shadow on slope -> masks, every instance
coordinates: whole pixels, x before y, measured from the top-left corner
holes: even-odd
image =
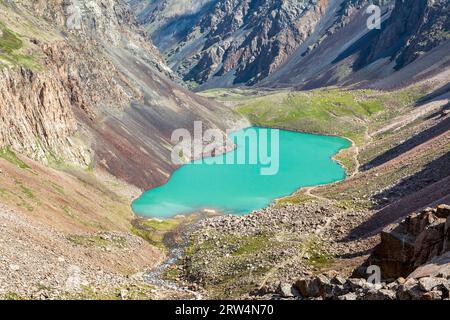
[[[450,201],[450,152],[431,162],[422,170],[411,176],[402,180],[398,183],[375,196],[375,200],[381,201],[387,198],[396,201],[384,207],[376,213],[368,220],[352,230],[343,241],[358,238],[364,238],[376,233],[386,226],[400,218],[408,214],[424,207],[433,205],[438,201]]]
[[[417,146],[422,144],[433,138],[438,136],[443,133],[450,130],[450,117],[446,118],[434,126],[412,137],[404,142],[393,148],[373,159],[373,160],[362,166],[362,170],[368,170],[372,168],[383,164],[414,148]]]
[[[442,96],[448,94],[450,94],[450,83],[448,83],[441,86],[441,87],[426,95],[417,101],[417,105],[424,104],[422,103],[427,103],[433,100],[437,99]]]

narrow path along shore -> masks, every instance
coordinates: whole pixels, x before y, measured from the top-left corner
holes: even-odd
[[[355,170],[353,171],[351,176],[354,176],[359,173],[360,166],[361,166],[358,158],[359,154],[359,147],[355,145],[354,146],[353,159],[355,163]]]

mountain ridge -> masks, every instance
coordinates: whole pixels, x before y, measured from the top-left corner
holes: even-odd
[[[165,21],[164,17],[173,15],[170,11],[172,1],[168,0],[158,5],[152,0],[145,9],[138,5],[139,1],[132,1],[136,9],[139,22],[149,28],[152,39],[164,39],[161,43],[157,42],[167,58],[173,69],[181,75],[185,81],[200,84],[207,83],[210,79],[213,86],[217,86],[224,81],[227,85],[242,84],[253,84],[273,71],[311,32],[318,21],[327,2],[323,0],[287,1],[266,0],[262,1],[249,1],[233,0],[200,2],[204,5],[189,20],[191,7],[186,6],[188,24],[182,26],[182,31],[175,28],[183,16],[183,11],[170,20]]]
[[[407,3],[400,1],[373,1],[363,0],[341,1],[317,1],[293,3],[288,1],[266,1],[255,3],[251,1],[200,1],[193,7],[187,2],[178,3],[176,11],[170,0],[162,2],[133,0],[132,4],[141,25],[148,29],[151,38],[160,39],[156,43],[175,72],[197,91],[220,87],[235,87],[241,85],[264,87],[296,87],[311,88],[329,85],[347,85],[363,81],[370,82],[392,74],[449,40],[448,2],[444,1],[413,0]],[[370,4],[379,5],[381,10],[382,31],[367,29],[367,22],[372,13],[365,12]],[[187,22],[178,27],[178,22],[185,18]],[[313,64],[320,60],[326,63]]]
[[[0,0],[0,243],[0,299],[159,299],[164,298],[309,299],[332,282],[333,295],[320,293],[327,299],[448,299],[448,289],[435,286],[423,291],[416,276],[432,281],[449,281],[436,275],[424,257],[438,258],[444,272],[449,265],[446,224],[442,217],[449,212],[450,176],[450,73],[447,2],[422,0],[388,2],[383,8],[382,30],[369,31],[366,26],[368,1],[297,1],[290,12],[292,1],[264,0],[148,1],[150,8],[141,0],[83,0],[27,1]],[[163,184],[178,166],[170,162],[172,130],[182,128],[192,131],[194,122],[202,120],[206,128],[227,129],[255,125],[346,137],[354,144],[334,157],[348,171],[347,179],[333,184],[302,189],[246,216],[225,215],[203,211],[165,220],[136,217],[129,204],[145,190]],[[380,244],[397,256],[406,252],[396,244],[402,241],[381,242],[396,235],[384,228],[392,223],[403,229],[401,220],[408,217],[425,217],[431,224],[421,231],[417,247],[422,253],[415,272],[402,271],[394,276],[413,278],[402,284],[400,279],[379,288],[352,277],[366,277],[367,259]],[[205,41],[207,46],[185,71],[200,67],[191,74],[207,81],[196,90],[215,87],[199,94],[188,91],[179,76],[167,66],[164,57],[150,41],[135,13],[160,17],[146,22],[180,21],[187,26],[180,35],[193,43]],[[222,65],[221,59],[209,64],[210,48],[219,49],[223,36],[232,37],[246,33],[229,52],[229,68],[243,71],[238,77],[211,77]],[[423,250],[435,233],[439,236],[438,253]],[[231,86],[237,78],[252,87],[214,88],[224,83]],[[186,31],[201,21],[205,29],[201,36]],[[423,207],[441,205],[434,210]],[[202,57],[208,62],[198,65]],[[407,252],[411,263],[417,263]]]
[[[2,4],[2,9],[12,16],[34,19],[35,26],[55,35],[56,41],[34,36],[24,25],[15,26],[11,19],[8,24],[27,35],[25,39],[16,33],[17,42],[25,43],[23,47],[11,52],[9,56],[18,56],[21,50],[34,50],[36,70],[30,70],[19,62],[6,63],[18,67],[2,70],[4,76],[21,88],[16,90],[8,86],[1,87],[11,109],[20,110],[27,115],[25,121],[14,119],[14,112],[5,112],[2,119],[9,124],[2,127],[2,137],[8,137],[3,142],[40,161],[66,162],[84,167],[97,166],[141,188],[146,188],[163,183],[175,166],[170,161],[171,132],[180,126],[193,130],[192,120],[204,120],[204,125],[224,129],[224,119],[229,118],[231,123],[240,121],[239,117],[230,110],[189,92],[180,85],[175,83],[176,78],[162,60],[157,50],[142,38],[126,3],[122,1],[111,1],[103,7],[97,6],[94,2],[72,1],[61,1],[57,4],[48,5],[44,2],[25,2],[22,8],[17,4]],[[80,27],[67,28],[65,9],[80,6]],[[60,155],[55,159],[46,159],[51,154]],[[48,112],[41,113],[38,108],[44,108]]]

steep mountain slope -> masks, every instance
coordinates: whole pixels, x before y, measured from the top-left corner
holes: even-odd
[[[364,66],[384,57],[388,57],[395,62],[395,69],[398,70],[434,48],[438,46],[450,38],[450,4],[446,1],[432,1],[416,0],[414,1],[397,1],[389,19],[384,27],[367,49],[367,51],[362,52],[359,58],[361,61],[355,66],[356,68]]]
[[[440,50],[443,57],[445,50],[440,47],[449,40],[450,25],[448,0],[383,1],[353,0],[321,1],[279,1],[221,0],[199,1],[153,1],[131,0],[132,5],[140,23],[148,29],[152,38],[164,54],[172,69],[193,86],[200,85],[199,90],[217,87],[228,87],[240,84],[276,87],[301,86],[305,88],[318,87],[326,85],[358,83],[385,77],[405,67],[419,58],[426,59],[428,52]],[[365,10],[373,3],[380,5],[383,24],[381,30],[367,28],[367,22],[371,14]],[[434,63],[443,61],[435,54],[432,58]]]
[[[216,86],[231,86],[237,84],[254,84],[272,72],[311,34],[321,18],[329,1],[304,0],[300,1],[284,0],[215,0],[195,1],[153,0],[149,1],[133,0],[131,2],[137,13],[138,21],[147,27],[155,44],[163,51],[171,67],[187,81],[194,85],[205,84],[203,88]]]
[[[444,1],[413,0],[415,1],[393,1],[382,7],[382,18],[383,22],[381,30],[369,30],[366,25],[369,15],[365,12],[369,1],[356,1],[344,2],[338,11],[332,12],[328,11],[328,21],[324,20],[313,36],[306,42],[281,66],[270,76],[261,82],[261,86],[277,87],[294,86],[301,88],[308,88],[339,84],[340,85],[359,84],[382,79],[377,86],[387,88],[394,85],[406,85],[437,72],[448,67],[448,48],[450,36],[449,3]],[[420,74],[419,70],[426,71],[428,75]],[[402,73],[396,72],[402,69]]]
[[[242,125],[242,118],[223,106],[189,92],[175,82],[180,81],[165,64],[154,46],[146,40],[124,1],[65,1],[19,1],[1,0],[0,5],[0,203],[0,298],[32,298],[37,299],[60,298],[153,298],[184,294],[160,288],[156,294],[153,287],[145,283],[140,272],[161,262],[165,253],[135,235],[130,204],[144,189],[163,183],[177,166],[170,161],[172,130],[180,128],[192,129],[194,120],[202,121],[205,127],[224,128]]]
[[[223,127],[228,117],[232,122],[237,119],[230,111],[221,106],[190,93],[172,81],[175,77],[162,61],[156,49],[141,36],[125,3],[121,1],[107,1],[101,4],[91,1],[62,1],[50,3],[43,1],[25,1],[20,5],[13,2],[2,2],[1,75],[1,93],[5,106],[1,109],[0,138],[2,146],[9,145],[31,157],[46,162],[57,162],[102,168],[116,176],[142,188],[154,186],[163,182],[175,167],[170,160],[170,138],[173,130],[179,128],[192,129],[194,120],[203,120],[205,127]]]

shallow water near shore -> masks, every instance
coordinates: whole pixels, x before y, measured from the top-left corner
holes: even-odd
[[[332,158],[339,150],[347,148],[352,144],[347,140],[339,137],[315,135],[279,130],[279,154],[277,166],[279,171],[273,175],[263,175],[261,169],[269,166],[260,162],[259,156],[256,164],[250,164],[247,160],[245,164],[229,164],[225,157],[233,157],[237,160],[237,153],[245,151],[248,160],[253,153],[259,154],[260,148],[252,148],[250,143],[237,144],[237,148],[229,154],[208,158],[208,160],[221,161],[228,164],[206,164],[200,160],[189,163],[176,170],[166,184],[146,192],[132,204],[133,211],[141,216],[164,218],[170,217],[180,214],[187,214],[204,209],[213,210],[241,215],[268,206],[274,199],[289,195],[302,187],[326,184],[345,179],[345,170]],[[235,132],[229,137],[233,140],[240,134],[244,134],[253,129],[258,135],[267,134],[269,141],[268,156],[273,151],[270,147],[272,129],[252,127]],[[276,162],[272,157],[272,165]]]

